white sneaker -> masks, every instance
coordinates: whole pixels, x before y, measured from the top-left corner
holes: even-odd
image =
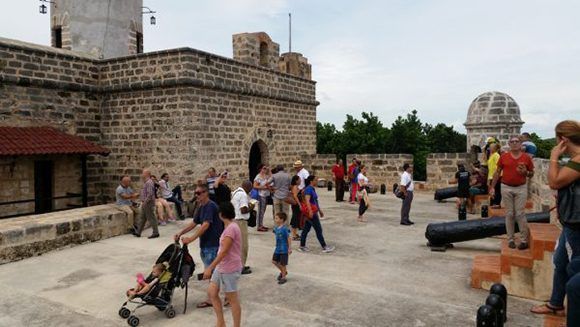
[[[298,250],[300,252],[310,252],[310,249],[307,247],[299,247]]]
[[[335,249],[335,247],[333,246],[328,246],[327,244],[327,246],[323,248],[322,252],[325,253],[329,253],[334,251]]]

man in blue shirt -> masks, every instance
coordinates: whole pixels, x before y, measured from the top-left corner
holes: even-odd
[[[190,237],[183,237],[182,241],[184,245],[191,243],[198,238],[200,239],[200,255],[205,268],[209,267],[217,256],[219,247],[219,240],[224,228],[223,222],[220,219],[218,213],[218,205],[209,199],[209,194],[207,185],[198,185],[195,192],[199,207],[193,219],[193,222],[173,237],[177,241],[183,235],[194,229],[198,224],[201,227]],[[198,308],[203,308],[211,306],[211,302],[209,299],[204,302],[198,304]]]
[[[536,155],[537,151],[537,147],[531,140],[531,136],[529,133],[525,132],[520,137],[521,142],[522,140],[522,151],[528,154],[530,157],[534,158]]]

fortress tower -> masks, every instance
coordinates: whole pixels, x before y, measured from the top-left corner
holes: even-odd
[[[51,6],[51,43],[52,47],[67,49],[92,55],[98,58],[113,58],[143,52],[142,0],[93,0],[89,1],[67,0],[56,0]]]
[[[485,144],[486,138],[492,136],[497,138],[502,144],[506,144],[511,136],[520,134],[521,128],[524,123],[521,119],[519,106],[512,97],[504,93],[494,91],[484,93],[475,98],[470,105],[466,121],[464,125],[467,131],[467,150],[469,153],[473,145],[482,147]]]

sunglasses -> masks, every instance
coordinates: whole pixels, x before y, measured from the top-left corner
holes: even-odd
[[[198,195],[200,195],[204,193],[206,193],[206,191],[197,191],[193,194]]]
[[[516,140],[510,140],[509,143],[512,144],[519,143],[522,141]]]

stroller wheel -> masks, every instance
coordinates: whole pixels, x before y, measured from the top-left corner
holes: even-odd
[[[165,313],[166,317],[170,319],[175,317],[176,313],[175,308],[174,310],[173,306],[169,306],[165,311]]]
[[[127,319],[131,314],[130,310],[125,307],[121,307],[118,313],[120,314],[118,315],[124,319]]]
[[[130,316],[127,321],[127,322],[130,326],[135,327],[139,325],[139,318],[135,316]]]

